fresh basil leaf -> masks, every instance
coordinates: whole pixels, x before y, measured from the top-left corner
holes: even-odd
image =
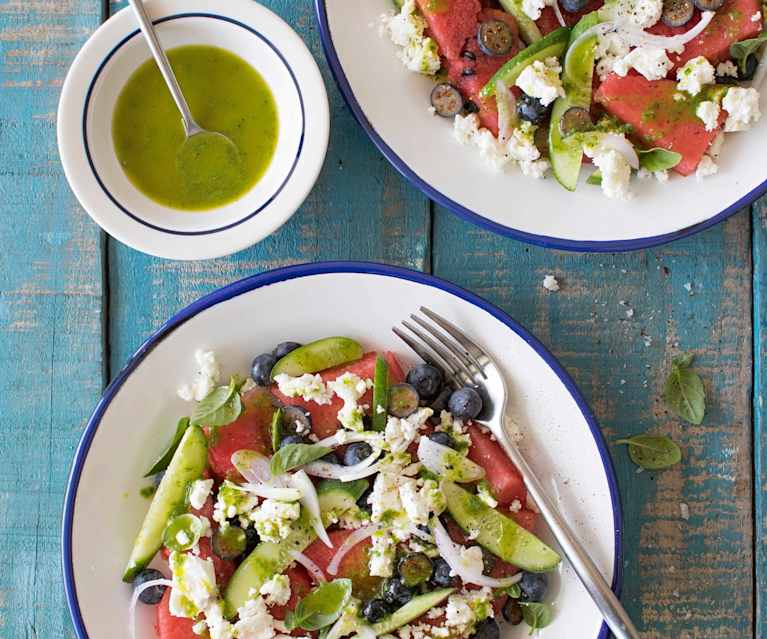
[[[515,599],[519,599],[522,594],[521,587],[516,583],[509,586],[506,590],[506,594],[510,597]]]
[[[670,372],[665,384],[663,395],[663,399],[672,411],[681,418],[693,424],[701,424],[705,414],[705,390],[700,376],[690,368],[694,355],[686,354],[674,358]]]
[[[189,417],[182,417],[177,424],[176,430],[172,439],[167,447],[143,477],[149,477],[166,470],[186,430],[190,426],[190,421]]]
[[[745,74],[747,70],[747,60],[750,55],[756,55],[760,47],[767,42],[767,29],[764,29],[760,35],[754,38],[744,40],[734,43],[730,47],[730,54],[738,63],[741,73]]]
[[[329,447],[312,444],[299,444],[288,444],[277,450],[271,460],[270,465],[270,470],[273,476],[279,475],[298,467],[319,459],[333,450]]]
[[[283,438],[283,417],[282,410],[278,408],[273,414],[271,424],[271,440],[273,452],[278,452],[280,444]]]
[[[534,629],[541,629],[547,626],[551,623],[553,615],[550,606],[544,603],[520,602],[522,609],[523,619],[531,629],[530,635]]]
[[[233,375],[228,386],[221,386],[216,388],[197,404],[190,421],[191,425],[216,427],[228,424],[236,420],[242,412],[242,406],[239,393],[239,389],[242,385],[241,379]]]
[[[350,579],[337,579],[317,586],[298,602],[292,614],[286,616],[285,623],[289,630],[300,628],[310,631],[315,631],[332,624],[340,617],[351,596],[352,590],[352,583]]]
[[[602,178],[601,171],[597,169],[587,178],[586,182],[591,185],[600,186],[602,182]]]
[[[616,440],[615,444],[626,444],[629,448],[629,454],[633,462],[642,468],[649,470],[658,470],[667,468],[681,461],[681,451],[678,445],[667,436],[640,435],[631,438]]]
[[[640,167],[652,172],[668,170],[673,168],[682,160],[682,155],[676,152],[657,147],[645,150],[638,150]]]

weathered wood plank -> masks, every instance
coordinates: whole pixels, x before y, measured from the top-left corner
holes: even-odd
[[[3,459],[0,482],[0,637],[64,637],[73,635],[63,593],[60,563],[60,524],[63,493],[73,452],[88,412],[100,395],[103,380],[102,315],[102,247],[98,229],[76,204],[63,175],[56,146],[55,115],[59,91],[69,64],[84,40],[100,21],[100,3],[94,0],[56,2],[7,0],[0,3],[0,142],[3,160],[0,169],[0,362],[0,455]]]
[[[377,152],[353,119],[330,76],[321,50],[312,3],[273,0],[264,3],[284,18],[304,39],[322,68],[331,103],[332,132],[328,157],[317,185],[297,214],[276,234],[254,247],[229,258],[198,263],[169,262],[143,256],[110,239],[110,339],[112,371],[116,371],[143,339],[173,312],[213,288],[251,274],[288,263],[332,259],[376,260],[422,269],[429,263],[429,201],[403,181]]]
[[[599,419],[608,441],[650,430],[671,435],[683,447],[684,463],[665,472],[637,474],[623,447],[612,447],[625,511],[625,601],[644,638],[751,638],[752,618],[751,420],[750,223],[745,213],[705,233],[665,247],[630,254],[588,255],[546,251],[489,234],[442,210],[434,218],[434,273],[475,291],[502,307],[536,333],[558,356],[579,385]],[[668,413],[659,398],[670,357],[681,350],[697,353],[696,368],[704,377],[710,408],[702,426],[685,425]],[[555,294],[540,285],[546,273],[557,275],[563,288]],[[681,503],[689,505],[689,521],[681,518]]]

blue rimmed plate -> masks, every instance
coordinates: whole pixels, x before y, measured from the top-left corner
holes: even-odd
[[[606,252],[634,250],[673,241],[709,227],[729,217],[767,191],[767,170],[764,163],[758,161],[767,138],[767,117],[749,132],[728,134],[719,163],[719,173],[702,181],[674,176],[665,185],[653,180],[633,180],[634,199],[628,202],[605,199],[599,188],[585,184],[586,170],[575,194],[564,190],[549,176],[545,181],[527,178],[514,168],[498,173],[488,169],[474,150],[459,146],[452,137],[451,122],[432,115],[428,110],[432,79],[407,71],[397,57],[397,48],[381,34],[381,14],[392,13],[392,0],[315,0],[323,47],[334,77],[357,120],[391,164],[430,198],[467,220],[498,233],[537,245],[568,250]]]
[[[369,348],[393,350],[406,364],[414,363],[411,355],[390,330],[410,310],[426,305],[463,327],[505,367],[511,393],[511,416],[524,434],[522,444],[539,475],[546,478],[562,510],[617,592],[621,582],[621,510],[612,464],[598,426],[570,377],[540,342],[506,314],[471,293],[429,275],[383,265],[342,262],[292,266],[244,279],[210,294],[175,315],[141,347],[108,388],[89,421],[75,456],[66,495],[62,547],[67,598],[78,638],[127,637],[127,617],[131,588],[119,579],[148,502],[139,495],[143,473],[170,436],[178,417],[189,411],[189,405],[176,398],[176,388],[194,369],[193,352],[200,347],[215,350],[224,366],[223,374],[246,373],[253,355],[271,349],[275,343],[287,340],[307,341],[331,334],[349,335]],[[541,633],[546,639],[605,638],[607,633],[599,614],[572,570],[565,564],[552,579],[551,595],[555,608],[555,621]],[[141,605],[138,637],[153,638],[154,610]],[[508,637],[525,637],[528,630],[506,626]]]
[[[314,184],[324,161],[329,136],[329,109],[324,85],[315,61],[298,35],[278,16],[251,0],[232,0],[214,5],[204,0],[154,0],[146,4],[165,48],[194,44],[219,46],[241,57],[259,72],[274,94],[280,127],[275,154],[265,173],[252,189],[235,202],[205,212],[184,212],[158,204],[139,191],[126,176],[117,159],[111,132],[113,110],[121,90],[134,70],[151,56],[130,9],[119,11],[95,32],[75,59],[63,86],[58,115],[59,150],[68,181],[83,207],[102,228],[127,245],[147,253],[172,259],[203,259],[225,255],[254,244],[281,226],[299,207]]]

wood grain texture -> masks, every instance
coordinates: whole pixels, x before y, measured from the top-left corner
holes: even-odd
[[[331,140],[325,165],[317,184],[302,207],[282,229],[258,245],[228,258],[195,263],[170,262],[141,255],[110,239],[110,335],[112,371],[116,371],[147,335],[178,309],[217,287],[248,275],[290,263],[334,259],[375,260],[421,269],[429,264],[429,201],[401,179],[376,150],[353,120],[330,75],[321,50],[312,3],[289,0],[273,0],[262,3],[276,12],[300,33],[320,65],[329,95],[331,111]],[[113,9],[124,5],[118,2]]]
[[[589,401],[608,441],[648,431],[671,435],[683,448],[684,462],[668,471],[637,473],[623,446],[611,446],[625,511],[625,583],[623,599],[646,639],[742,638],[752,637],[753,573],[752,569],[751,368],[751,245],[749,216],[743,213],[710,231],[666,247],[628,254],[588,255],[547,251],[495,236],[440,210],[434,218],[434,273],[472,290],[505,309],[535,333],[559,357]],[[668,413],[659,397],[671,357],[681,351],[693,351],[709,397],[707,416],[702,426],[687,425]],[[542,287],[543,277],[551,272],[560,280],[561,290],[553,294]],[[681,518],[681,503],[689,505],[689,521]]]
[[[3,460],[0,476],[0,638],[68,637],[72,632],[63,592],[60,563],[60,522],[64,488],[74,450],[89,410],[99,398],[103,383],[102,296],[102,249],[99,231],[76,204],[64,178],[56,149],[55,116],[59,91],[69,65],[84,40],[100,21],[100,4],[94,1],[0,1],[0,220],[0,368],[0,454]]]

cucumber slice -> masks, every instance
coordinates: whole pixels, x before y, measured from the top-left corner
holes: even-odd
[[[560,57],[565,53],[570,36],[570,28],[561,27],[535,42],[521,51],[508,61],[496,72],[482,89],[480,93],[481,97],[488,98],[495,95],[495,87],[498,80],[503,81],[508,87],[512,87],[525,67],[537,60],[544,60],[549,57]]]
[[[531,44],[540,40],[542,35],[536,23],[522,10],[522,2],[519,0],[499,0],[502,7],[516,19],[519,29],[523,39],[527,44]]]
[[[491,508],[478,497],[450,481],[442,481],[440,488],[446,499],[447,508],[453,518],[467,533],[476,534],[475,541],[503,560],[530,572],[542,572],[552,570],[561,562],[560,556],[535,536],[520,526],[512,519]]]
[[[389,368],[385,359],[378,354],[376,361],[373,391],[372,415],[371,419],[372,423],[372,429],[376,431],[383,431],[386,425],[389,396]]]
[[[390,633],[400,627],[419,617],[438,605],[454,592],[455,588],[445,588],[415,596],[406,604],[381,621],[376,623],[371,626],[376,635],[381,635]]]
[[[273,453],[275,453],[279,450],[280,444],[283,438],[283,416],[282,411],[279,407],[273,414],[270,428]]]
[[[330,525],[343,515],[352,515],[358,512],[359,508],[356,502],[369,487],[368,479],[361,479],[348,482],[341,482],[340,480],[324,479],[317,486],[317,491],[320,504],[321,515],[323,523],[326,527]]]
[[[207,443],[204,433],[199,427],[190,426],[185,432],[159,485],[134,544],[131,554],[123,575],[123,581],[130,582],[150,562],[162,545],[163,534],[168,521],[185,502],[187,488],[189,483],[200,478],[207,464]]]
[[[592,12],[582,18],[573,29],[563,67],[562,80],[566,96],[558,98],[553,105],[549,131],[549,151],[553,174],[559,183],[568,190],[572,191],[576,189],[582,163],[582,143],[576,138],[563,138],[560,127],[563,115],[572,107],[591,108],[592,84],[597,36],[587,38],[580,41],[573,47],[580,35],[587,29],[599,23],[597,12]]]
[[[280,374],[287,374],[293,376],[299,376],[306,373],[313,373],[346,363],[361,359],[363,352],[362,346],[354,340],[344,337],[328,337],[305,345],[296,349],[278,361],[272,369],[272,379]]]
[[[189,417],[182,417],[178,423],[173,438],[168,446],[158,459],[143,477],[150,477],[163,471],[167,468],[184,434],[190,423]]]

